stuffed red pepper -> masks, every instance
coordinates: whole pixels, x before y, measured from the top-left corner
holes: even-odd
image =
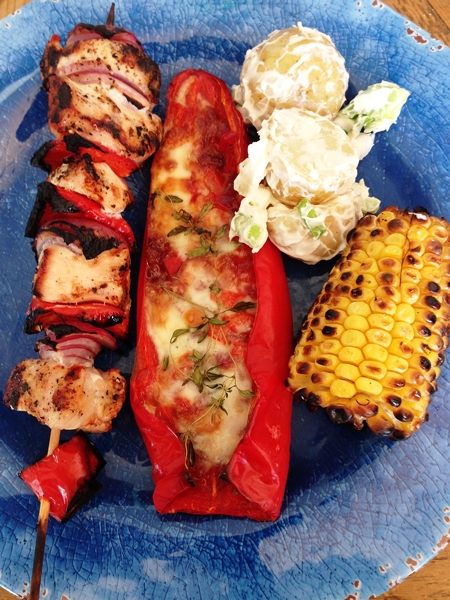
[[[240,164],[246,158],[248,142],[245,127],[224,82],[203,71],[187,70],[176,76],[169,89],[163,144],[152,162],[151,191],[140,275],[138,306],[138,340],[135,366],[131,382],[131,402],[153,465],[155,508],[162,513],[182,512],[244,516],[259,520],[274,520],[279,515],[288,471],[290,438],[291,396],[285,386],[288,360],[292,349],[292,316],[287,284],[280,253],[268,242],[258,254],[252,254],[250,248],[229,239],[229,226],[240,199],[232,186]]]

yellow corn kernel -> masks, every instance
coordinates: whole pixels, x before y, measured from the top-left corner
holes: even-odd
[[[410,304],[406,303],[400,303],[397,307],[395,315],[395,319],[398,321],[401,321],[412,324],[416,319],[416,313],[414,309]]]
[[[397,245],[391,244],[390,245],[386,245],[379,254],[378,257],[381,258],[388,257],[392,257],[401,259],[403,255],[403,248]]]
[[[407,360],[398,356],[389,355],[385,362],[387,370],[392,371],[399,373],[403,373],[409,368],[409,364]]]
[[[371,329],[367,330],[366,335],[367,339],[370,343],[380,345],[384,347],[388,348],[392,342],[392,335],[388,332],[384,330],[376,329]]]
[[[421,272],[422,279],[426,281],[430,280],[437,281],[443,276],[443,274],[440,267],[436,265],[427,265],[422,268],[420,272]]]
[[[341,341],[344,346],[348,346],[358,348],[363,348],[367,343],[365,335],[361,331],[353,330],[347,330],[342,334]]]
[[[336,296],[331,298],[329,302],[329,306],[336,309],[341,309],[345,311],[351,302],[352,301],[348,298],[343,296]]]
[[[349,316],[357,315],[365,317],[368,317],[371,313],[370,314],[370,309],[366,302],[356,301],[350,304],[348,308],[347,313]]]
[[[381,241],[375,240],[376,241],[371,241],[367,246],[367,253],[369,257],[373,258],[377,258],[384,249],[385,248],[385,244]]]
[[[414,348],[410,341],[406,340],[395,338],[389,347],[389,353],[407,359],[411,357],[414,353]]]
[[[340,341],[336,340],[332,339],[334,340],[329,340],[321,342],[320,345],[320,352],[324,354],[329,354],[338,355],[341,349],[342,349],[342,345]]]
[[[356,389],[360,392],[362,392],[374,395],[380,395],[383,389],[382,384],[378,381],[365,377],[359,377],[355,382]]]
[[[330,372],[334,372],[336,368],[339,363],[339,360],[337,356],[332,354],[324,354],[317,358],[316,359],[314,364],[316,369],[325,371]]]
[[[387,370],[386,366],[382,362],[370,360],[366,360],[361,363],[359,367],[359,370],[362,376],[379,380],[383,379],[386,374]]]
[[[364,359],[364,355],[360,349],[355,347],[346,346],[341,349],[338,355],[339,360],[345,363],[351,363],[355,365],[359,365]]]
[[[429,234],[427,228],[422,225],[418,224],[412,224],[408,231],[408,235],[407,236],[409,240],[416,241],[422,241],[427,238]]]
[[[348,330],[356,330],[364,332],[369,328],[369,324],[367,320],[364,316],[358,315],[351,315],[346,318],[344,322],[344,327]]]
[[[407,268],[402,270],[402,281],[405,283],[410,283],[417,284],[421,281],[422,277],[422,272],[417,269],[411,268]]]
[[[362,349],[364,355],[367,360],[373,360],[381,362],[385,362],[388,356],[388,352],[387,349],[377,344],[371,343],[365,345]]]
[[[353,381],[355,381],[361,374],[358,368],[354,365],[347,363],[340,363],[337,367],[335,373],[338,378]]]
[[[395,324],[393,329],[391,333],[393,338],[400,338],[410,340],[414,339],[414,330],[411,324],[405,322],[397,321]]]
[[[375,259],[369,256],[369,258],[362,263],[361,264],[360,269],[360,273],[363,274],[369,273],[375,275],[378,271],[378,267],[377,263]]]
[[[357,249],[352,249],[350,253],[346,257],[351,260],[355,260],[359,263],[361,263],[368,258],[367,254],[363,249],[359,248]]]
[[[405,246],[406,242],[406,237],[404,234],[400,233],[394,233],[387,236],[384,241],[386,245],[395,245],[401,247]]]
[[[435,238],[439,239],[440,242],[444,244],[448,239],[450,234],[450,231],[445,227],[441,225],[432,225],[429,229],[429,235],[431,238]]]
[[[402,283],[400,286],[400,291],[401,301],[405,303],[414,304],[420,296],[420,290],[418,286],[414,284],[410,283]]]
[[[405,379],[406,383],[416,386],[420,387],[424,383],[425,379],[424,372],[417,368],[412,367],[407,370],[403,375]]]
[[[368,316],[368,321],[371,327],[375,329],[383,329],[387,331],[391,331],[395,323],[395,321],[393,317],[389,315],[380,313],[375,313]]]
[[[330,308],[325,313],[321,320],[320,326],[322,327],[327,324],[331,325],[335,323],[343,324],[346,317],[346,312],[338,309]]]
[[[352,398],[356,393],[356,389],[354,384],[348,381],[340,379],[336,379],[332,384],[330,388],[330,392],[335,396],[339,398]]]

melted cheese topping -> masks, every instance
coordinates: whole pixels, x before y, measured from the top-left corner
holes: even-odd
[[[191,444],[195,455],[195,466],[186,464],[194,477],[212,468],[224,469],[246,430],[253,401],[253,383],[245,364],[246,348],[254,320],[256,293],[251,253],[247,247],[229,241],[228,234],[232,211],[218,205],[209,189],[202,162],[204,148],[200,139],[186,139],[181,123],[180,130],[167,129],[165,140],[153,163],[151,188],[153,201],[148,224],[147,276],[145,306],[147,329],[156,349],[159,363],[154,382],[147,391],[147,409],[153,413],[162,407],[170,412],[174,428],[182,444]],[[179,257],[182,264],[173,277],[169,277],[163,266],[155,269],[154,262],[164,263],[165,257],[174,254]],[[242,310],[230,311],[239,302],[254,303]],[[182,102],[189,84],[189,79],[178,96]]]

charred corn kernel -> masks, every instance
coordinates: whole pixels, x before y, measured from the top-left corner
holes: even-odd
[[[387,349],[380,345],[375,343],[367,343],[362,349],[364,355],[367,360],[373,360],[383,362],[387,359],[388,355]]]
[[[371,310],[375,313],[379,313],[391,315],[395,315],[397,308],[395,302],[387,298],[379,298],[375,297],[374,299],[370,301],[370,306]]]
[[[364,316],[358,315],[349,315],[345,320],[343,324],[345,329],[352,330],[357,330],[363,332],[367,331],[369,328],[369,324],[367,320]]]
[[[363,286],[352,289],[351,294],[351,298],[356,301],[360,301],[368,303],[375,299],[375,294],[373,290],[366,287]]]
[[[338,355],[340,351],[342,348],[342,343],[338,340],[326,340],[328,341],[321,342],[320,345],[320,352],[324,354],[331,354]]]
[[[361,374],[358,368],[354,365],[347,363],[340,363],[337,367],[335,372],[338,378],[353,381],[355,381]]]
[[[372,378],[379,380],[383,378],[386,375],[387,369],[384,363],[378,361],[368,360],[364,360],[359,366],[359,370],[362,376]]]
[[[367,340],[365,336],[361,331],[355,330],[345,330],[341,338],[341,341],[344,346],[359,348],[363,348],[367,344]]]
[[[332,373],[322,371],[313,373],[310,377],[312,383],[320,387],[330,388],[332,384],[336,379],[336,375]]]
[[[392,273],[400,273],[402,268],[402,260],[398,258],[390,257],[380,257],[378,263],[378,268],[382,271],[386,271]]]
[[[336,379],[330,386],[330,392],[338,398],[351,398],[355,395],[356,391],[355,385],[348,381],[340,379]]]
[[[397,307],[395,315],[395,320],[410,323],[414,323],[416,317],[415,310],[410,304],[404,303],[400,303]]]
[[[349,305],[347,313],[350,316],[356,315],[364,317],[369,317],[370,315],[370,309],[366,302],[356,301]]]
[[[401,301],[400,292],[395,286],[389,285],[378,286],[375,290],[375,294],[376,298],[386,298],[392,301],[397,304]]]
[[[390,207],[377,216],[364,216],[349,237],[349,244],[332,270],[328,281],[307,316],[300,341],[290,362],[289,387],[313,407],[323,406],[334,423],[351,422],[357,430],[366,422],[375,433],[397,439],[406,438],[426,420],[426,411],[431,395],[436,389],[445,350],[449,346],[450,316],[450,226],[444,219]]]
[[[373,344],[382,346],[388,348],[392,342],[392,335],[388,332],[383,330],[371,328],[366,333],[366,337],[368,341]]]
[[[407,360],[398,356],[389,355],[385,362],[385,367],[386,365],[387,370],[392,371],[399,373],[403,373],[408,369],[409,365]]]
[[[383,387],[381,383],[373,379],[366,377],[359,377],[355,382],[356,389],[360,392],[364,392],[375,396],[381,394]]]
[[[320,352],[320,348],[318,346],[309,344],[301,347],[300,352],[302,359],[307,361],[313,359],[321,354]]]
[[[400,338],[410,340],[414,339],[414,330],[411,324],[405,322],[397,321],[394,326],[391,332],[393,338]]]
[[[420,289],[417,285],[410,283],[402,283],[400,286],[400,291],[401,301],[405,303],[414,304],[420,296]]]
[[[350,363],[355,365],[359,365],[364,359],[364,356],[362,352],[359,348],[348,346],[344,346],[340,351],[338,355],[339,360],[345,363]]]
[[[374,289],[378,286],[377,280],[373,275],[369,273],[364,273],[366,274],[360,274],[356,279],[356,284],[364,288]]]
[[[410,358],[414,353],[414,347],[410,341],[397,338],[394,338],[391,343],[389,347],[389,353],[406,359]]]
[[[387,331],[391,331],[395,323],[395,321],[393,317],[389,315],[385,314],[376,313],[372,314],[368,317],[368,321],[371,327],[375,329],[383,329]]]
[[[334,372],[336,368],[340,361],[336,355],[330,354],[325,354],[327,355],[322,355],[315,360],[315,367],[319,370]]]
[[[379,272],[375,278],[378,286],[392,286],[396,288],[400,287],[400,278],[398,274],[387,272]]]

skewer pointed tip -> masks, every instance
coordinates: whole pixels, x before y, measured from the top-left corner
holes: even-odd
[[[108,15],[106,23],[106,25],[111,26],[115,25],[114,24],[115,14],[115,5],[114,1],[111,5]]]

